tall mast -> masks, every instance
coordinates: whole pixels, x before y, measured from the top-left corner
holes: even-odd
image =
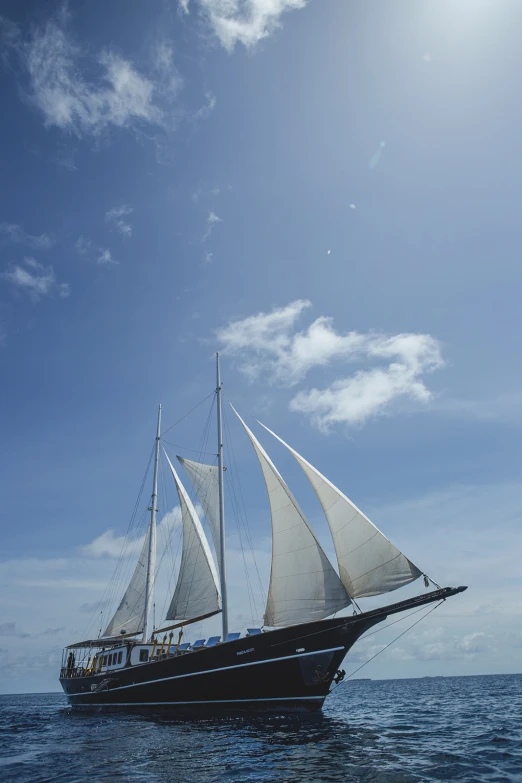
[[[219,505],[220,539],[219,556],[219,564],[222,604],[222,637],[224,641],[228,634],[228,608],[227,597],[226,574],[225,535],[223,464],[222,410],[219,353],[216,353],[216,360],[217,386],[216,390],[217,400],[218,455],[218,471]]]
[[[149,638],[149,619],[151,607],[153,602],[154,582],[156,559],[156,523],[157,501],[158,477],[159,450],[160,446],[161,410],[161,405],[159,405],[155,446],[155,455],[152,498],[150,509],[151,513],[149,528],[149,541],[147,565],[147,572],[144,613],[143,622],[143,634],[142,641],[146,642]]]

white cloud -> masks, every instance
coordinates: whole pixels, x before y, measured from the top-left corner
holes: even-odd
[[[98,557],[107,556],[115,558],[120,557],[125,550],[125,555],[129,556],[138,553],[143,543],[143,538],[128,542],[125,536],[116,536],[113,530],[109,529],[96,538],[91,542],[81,548],[82,553],[94,557]]]
[[[118,265],[120,262],[114,259],[111,252],[108,248],[97,247],[93,245],[92,241],[83,236],[79,236],[75,244],[75,248],[79,255],[87,257],[89,261],[95,261],[99,265],[111,266],[112,265]]]
[[[310,416],[315,425],[326,432],[334,423],[361,424],[387,408],[391,402],[401,397],[425,403],[432,396],[422,379],[422,375],[443,366],[439,343],[431,335],[417,334],[400,334],[390,336],[375,332],[356,332],[340,333],[335,330],[332,319],[324,316],[317,318],[305,331],[297,331],[296,322],[303,312],[312,305],[308,300],[297,300],[282,308],[275,309],[270,313],[260,313],[231,323],[216,332],[224,354],[236,355],[241,358],[240,368],[252,381],[262,374],[283,386],[292,386],[300,382],[313,368],[324,367],[335,361],[354,362],[380,362],[380,366],[359,370],[347,377],[336,380],[326,388],[302,390],[290,401],[290,409]]]
[[[0,222],[0,235],[4,236],[7,241],[17,244],[22,244],[34,249],[47,249],[52,247],[56,243],[52,237],[45,233],[38,235],[32,235],[27,233],[18,225],[5,222]]]
[[[202,240],[203,242],[207,240],[214,228],[218,223],[222,222],[224,221],[220,218],[211,210],[207,218],[206,223],[206,228]]]
[[[109,529],[96,538],[88,544],[83,546],[80,551],[84,554],[96,558],[106,556],[114,558],[134,556],[139,553],[144,542],[144,534],[133,539],[129,539],[124,536],[115,535],[113,530]],[[178,528],[181,520],[179,507],[176,507],[164,515],[157,525],[158,533],[158,537],[166,537],[170,536],[172,532]]]
[[[46,127],[55,127],[80,137],[87,135],[99,135],[110,127],[127,128],[148,125],[168,127],[173,121],[167,108],[181,87],[181,80],[172,63],[172,52],[168,46],[159,43],[153,52],[150,76],[144,75],[127,59],[111,50],[100,51],[94,59],[74,42],[67,31],[68,13],[64,9],[43,26],[34,29],[30,38],[24,42],[19,33],[13,35],[12,30],[6,41],[7,45],[18,53],[29,80],[29,98],[42,114]]]
[[[42,297],[55,294],[61,298],[67,298],[70,294],[70,287],[68,283],[58,283],[54,270],[52,266],[45,267],[33,258],[25,258],[23,262],[24,266],[16,264],[8,271],[0,274],[0,278],[5,280],[17,290],[25,293],[31,298],[33,302],[37,302]]]
[[[213,253],[209,252],[207,252],[206,254],[205,252],[204,263],[206,265],[212,263],[213,259]]]
[[[205,102],[195,113],[193,119],[195,120],[206,119],[214,109],[216,105],[216,98],[211,92],[205,92]]]
[[[118,261],[112,258],[111,251],[108,249],[104,249],[100,248],[100,254],[97,259],[97,264],[102,265],[115,265],[120,263]]]
[[[90,251],[92,244],[91,240],[86,239],[82,234],[78,238],[75,244],[76,251],[81,255],[87,255]]]
[[[262,40],[274,32],[281,24],[280,19],[285,12],[304,8],[307,0],[199,0],[199,4],[220,42],[227,51],[232,51],[237,43],[241,43],[247,48],[252,48]]]
[[[178,7],[181,13],[188,14],[189,12],[189,0],[178,0]]]
[[[121,234],[126,237],[130,237],[132,234],[132,225],[127,220],[123,219],[134,211],[133,208],[127,205],[121,205],[121,206],[113,208],[106,212],[105,218],[106,222],[114,224]]]
[[[320,389],[315,388],[298,393],[290,403],[290,410],[307,414],[320,429],[326,431],[334,424],[345,423],[352,425],[361,424],[386,409],[391,402],[399,398],[407,398],[424,403],[430,400],[432,395],[421,379],[422,374],[442,366],[443,362],[436,341],[428,335],[399,335],[389,338],[371,336],[364,350],[369,358],[376,357],[389,358],[393,360],[387,367],[361,370],[349,377],[336,381],[326,388]]]

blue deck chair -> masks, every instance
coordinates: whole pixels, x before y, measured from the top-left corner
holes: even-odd
[[[240,638],[241,634],[236,632],[232,632],[228,633],[225,639],[225,642],[229,642]]]
[[[219,643],[221,638],[220,636],[215,636],[209,638],[206,645],[208,647],[212,647]]]
[[[179,649],[180,651],[184,651],[189,649],[190,647],[190,643],[182,643],[184,644],[180,644]],[[176,646],[172,649],[176,650]]]
[[[199,639],[201,640],[196,640],[192,646],[193,649],[204,647],[205,645],[206,640],[204,639]]]
[[[249,636],[261,634],[261,629],[257,628],[247,628],[247,635]]]

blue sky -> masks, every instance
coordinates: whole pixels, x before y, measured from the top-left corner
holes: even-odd
[[[2,548],[0,555],[1,690],[12,691],[56,689],[57,651],[83,629],[116,561],[151,446],[158,401],[167,427],[213,390],[213,351],[222,350],[225,389],[245,417],[258,416],[309,459],[357,503],[409,557],[441,582],[471,586],[364,671],[372,677],[521,671],[520,461],[521,387],[520,245],[521,115],[519,93],[521,5],[514,0],[413,0],[358,3],[347,0],[174,0],[48,3],[2,2],[0,256]],[[248,440],[229,419],[257,557],[266,584],[269,565],[269,525],[263,485]],[[288,454],[258,432],[329,548],[320,511]],[[169,434],[172,442],[198,450],[208,408],[203,406]],[[230,520],[229,568],[237,597],[243,593],[239,536]],[[240,630],[250,619],[240,598],[230,614]],[[375,636],[350,655],[354,663],[382,642]]]

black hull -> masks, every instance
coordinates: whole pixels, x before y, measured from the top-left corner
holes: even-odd
[[[162,707],[192,709],[201,707],[219,709],[276,711],[315,711],[320,709],[329,690],[332,680],[348,650],[369,626],[367,622],[354,624],[343,618],[331,621],[322,621],[281,629],[164,659],[93,676],[62,678],[60,682],[72,706],[83,708],[158,708]]]
[[[85,709],[144,709],[210,710],[279,712],[312,711],[320,710],[344,657],[362,634],[389,615],[455,594],[446,589],[354,617],[323,620],[279,629],[187,653],[91,676],[62,677],[60,681],[71,707]]]

